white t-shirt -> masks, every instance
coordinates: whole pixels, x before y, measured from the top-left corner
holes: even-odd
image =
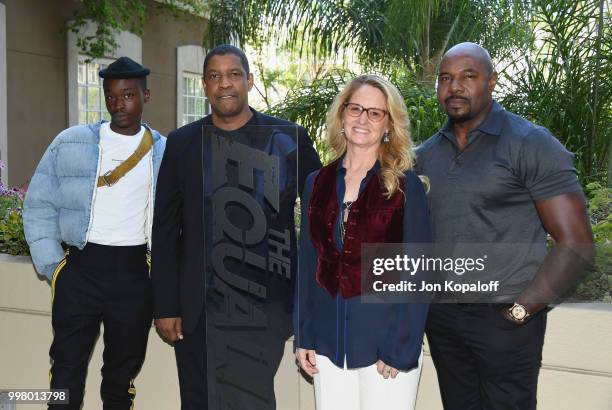
[[[152,178],[150,161],[151,150],[144,157],[113,186],[102,186],[97,188],[93,207],[92,223],[87,241],[99,244],[121,246],[140,245],[146,243],[146,227],[150,188]],[[145,130],[142,126],[137,135],[129,136],[116,133],[110,129],[110,123],[106,122],[102,124],[100,131],[101,161],[100,166],[100,175],[114,169],[134,152],[142,139]]]

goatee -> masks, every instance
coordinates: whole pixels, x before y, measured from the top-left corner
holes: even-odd
[[[447,113],[448,118],[450,123],[453,124],[460,124],[465,122],[471,119],[471,117],[470,113],[458,116],[451,116],[451,115]]]

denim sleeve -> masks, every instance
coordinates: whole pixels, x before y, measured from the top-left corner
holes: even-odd
[[[310,238],[310,229],[309,224],[308,209],[314,181],[317,171],[310,174],[306,179],[303,194],[301,198],[301,217],[299,237],[298,262],[298,274],[296,282],[293,319],[294,323],[295,339],[295,346],[301,348],[314,349],[313,318],[312,292],[314,286],[317,286],[315,279],[317,260],[317,254]]]
[[[59,182],[55,170],[55,157],[57,144],[53,143],[46,151],[36,169],[28,188],[24,203],[23,220],[25,234],[30,250],[32,260],[37,271],[51,280],[54,271],[60,261],[64,258],[64,254],[59,226],[59,215],[56,196],[58,191]]]
[[[418,360],[421,354],[425,324],[429,307],[429,303],[412,303],[404,301],[393,305],[394,324],[388,331],[385,344],[381,348],[379,356],[385,363],[403,371],[407,371],[418,366]],[[432,237],[427,200],[425,190],[421,181],[414,172],[406,172],[405,187],[406,200],[404,208],[404,243],[415,243],[419,244],[432,242]]]

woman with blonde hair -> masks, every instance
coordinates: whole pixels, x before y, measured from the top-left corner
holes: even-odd
[[[420,303],[366,303],[362,302],[361,243],[431,243],[431,233],[425,190],[421,181],[412,170],[413,158],[408,118],[404,101],[396,87],[383,78],[373,75],[361,75],[349,82],[333,103],[327,115],[327,138],[335,158],[331,163],[309,175],[304,188],[299,256],[299,266],[294,317],[298,363],[305,372],[314,377],[317,409],[377,410],[389,406],[394,409],[414,409],[420,374],[423,335],[428,305]]]

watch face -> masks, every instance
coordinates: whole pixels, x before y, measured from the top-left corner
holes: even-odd
[[[524,307],[520,305],[514,305],[511,310],[511,314],[515,319],[520,320],[524,319],[526,315],[526,311]]]

